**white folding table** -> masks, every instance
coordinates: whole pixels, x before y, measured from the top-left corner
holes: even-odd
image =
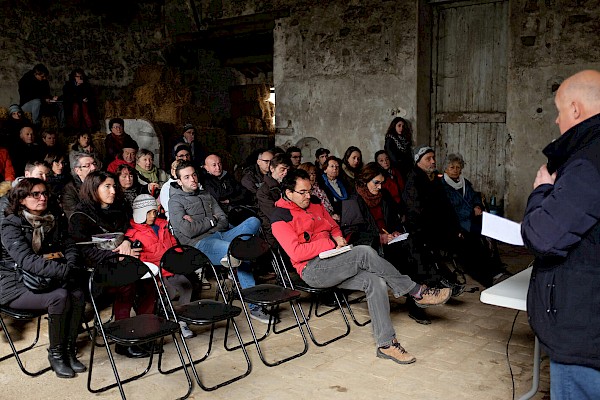
[[[532,266],[481,292],[480,297],[480,301],[487,304],[499,306],[522,311],[527,311],[527,295],[532,268]],[[536,335],[534,344],[533,367],[533,377],[531,389],[519,399],[526,400],[532,398],[537,392],[539,384],[540,360],[540,349],[538,339]]]

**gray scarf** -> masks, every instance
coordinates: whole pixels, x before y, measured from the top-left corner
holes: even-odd
[[[451,178],[445,173],[444,174],[444,179],[447,184],[456,190],[462,190],[463,197],[465,196],[466,190],[465,184],[465,180],[463,176],[460,176],[458,182],[455,181]]]
[[[35,253],[39,254],[45,235],[52,230],[55,225],[55,220],[54,216],[50,213],[43,215],[34,215],[24,210],[22,212],[26,220],[31,224],[33,228],[32,243],[32,248]]]

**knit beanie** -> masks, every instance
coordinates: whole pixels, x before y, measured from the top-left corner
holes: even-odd
[[[23,113],[22,109],[21,108],[18,104],[13,104],[9,106],[8,111],[9,115],[11,115],[13,113],[18,112]]]
[[[414,161],[416,165],[424,155],[430,152],[434,153],[434,151],[432,147],[426,145],[422,145],[418,147],[417,147],[414,152]]]
[[[158,206],[155,198],[148,194],[142,194],[137,196],[134,200],[132,205],[134,222],[141,224],[146,223],[147,212],[153,210],[158,210]]]
[[[139,150],[139,146],[135,140],[128,136],[126,136],[123,142],[123,148],[131,148],[137,150],[135,151]]]
[[[190,129],[194,129],[195,131],[195,127],[190,123],[188,123],[183,126],[183,130],[182,133],[184,133],[188,130]]]

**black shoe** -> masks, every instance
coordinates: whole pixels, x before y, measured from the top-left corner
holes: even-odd
[[[409,312],[408,316],[416,322],[423,325],[430,325],[431,321],[424,311],[423,309],[416,307]]]
[[[138,346],[127,346],[116,344],[115,347],[115,351],[117,354],[125,356],[129,358],[142,358],[151,356],[148,352]]]
[[[136,347],[140,347],[143,351],[146,351],[149,355],[152,350],[152,345],[154,344],[153,354],[160,354],[164,352],[163,348],[158,345],[158,343],[154,342],[149,343],[142,344]]]

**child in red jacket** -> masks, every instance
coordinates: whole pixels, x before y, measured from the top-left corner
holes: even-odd
[[[168,249],[177,244],[176,240],[169,230],[167,224],[166,220],[157,218],[158,212],[158,206],[156,200],[151,195],[143,194],[136,197],[133,202],[133,218],[131,221],[131,227],[125,235],[133,241],[138,240],[142,243],[142,251],[140,254],[141,261],[151,263],[158,266],[163,255]],[[186,304],[190,302],[192,293],[192,283],[183,275],[175,275],[163,269],[161,271],[169,298],[172,300],[179,295],[179,304]],[[194,337],[195,333],[191,331],[185,322],[179,321],[184,338]]]

